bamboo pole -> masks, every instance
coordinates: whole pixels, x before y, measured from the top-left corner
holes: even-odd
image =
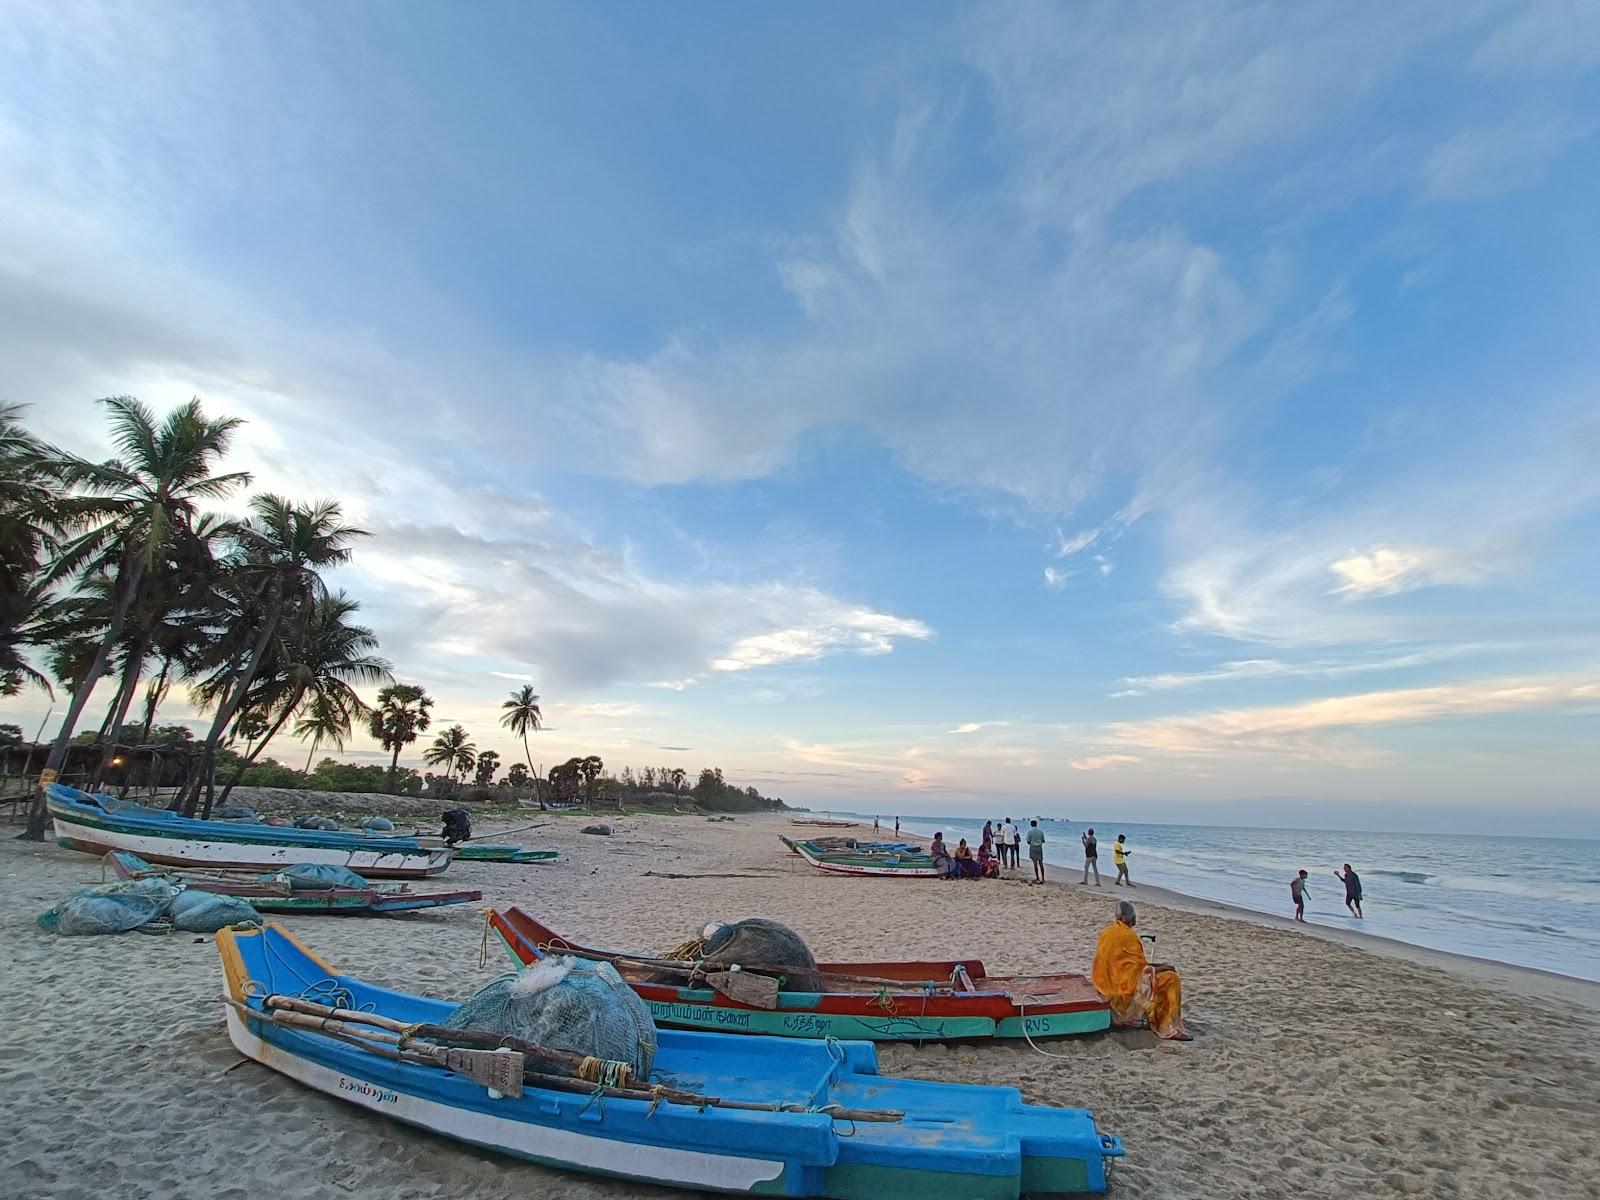
[[[645,1087],[596,1084],[576,1075],[586,1056],[487,1031],[453,1028],[426,1023],[408,1024],[378,1014],[332,1007],[273,993],[262,1000],[263,1009],[255,1009],[225,995],[225,1002],[247,1016],[265,1019],[284,1026],[313,1030],[401,1061],[441,1067],[444,1047],[416,1041],[420,1038],[443,1040],[484,1048],[507,1048],[546,1068],[525,1070],[524,1081],[558,1090],[586,1094],[597,1091],[606,1096],[705,1108],[712,1107],[741,1111],[802,1113],[821,1110],[834,1119],[871,1123],[895,1123],[904,1119],[903,1111],[831,1107],[818,1109],[796,1104],[773,1105],[714,1097],[659,1085]]]

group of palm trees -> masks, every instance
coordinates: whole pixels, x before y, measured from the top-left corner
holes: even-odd
[[[184,812],[210,815],[219,749],[229,745],[240,760],[221,797],[284,727],[313,746],[341,747],[359,723],[392,752],[390,783],[401,750],[427,728],[430,699],[420,686],[396,683],[371,630],[355,621],[359,603],[326,585],[322,574],[348,561],[363,532],[345,522],[337,502],[298,503],[266,492],[249,497],[242,517],[209,510],[249,486],[248,473],[216,471],[242,421],[208,416],[195,399],[160,417],[133,397],[104,399],[116,456],[94,462],[45,443],[24,428],[20,406],[0,404],[0,696],[34,685],[50,690],[52,679],[69,693],[66,713],[44,767],[60,773],[85,708],[101,680],[115,681],[96,742],[101,752],[97,783],[134,720],[148,733],[170,688],[180,681],[211,721],[174,804]],[[505,724],[524,738],[541,723],[537,696],[526,686],[507,701]],[[452,774],[473,754],[463,729],[441,735],[452,740]],[[47,817],[42,803],[36,803],[24,837],[42,838]],[[373,707],[361,700],[357,686],[385,683]],[[133,712],[143,684],[143,707]]]
[[[401,749],[417,739],[430,726],[432,700],[423,689],[409,685],[391,685],[381,690],[369,721],[369,733],[392,753],[390,768],[391,785]],[[492,750],[478,751],[464,726],[456,724],[440,732],[422,755],[426,764],[444,769],[444,778],[453,782],[464,782],[468,773],[476,770],[475,782],[486,787],[492,784],[499,767],[499,754]],[[513,764],[507,778],[514,787],[525,785],[537,776],[533,768],[528,735],[542,727],[540,698],[530,685],[522,685],[503,702],[501,724],[523,740],[528,765]]]

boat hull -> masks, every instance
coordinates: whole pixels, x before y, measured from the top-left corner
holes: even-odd
[[[815,868],[830,873],[863,876],[903,878],[927,878],[940,876],[943,872],[925,857],[909,855],[876,855],[853,853],[822,853],[806,842],[780,837],[785,845]]]
[[[191,868],[263,870],[301,863],[342,866],[371,878],[424,878],[444,872],[452,858],[450,850],[426,849],[402,839],[314,836],[318,831],[291,831],[263,826],[175,818],[170,815],[111,813],[75,798],[83,794],[52,783],[46,796],[57,842],[65,847],[101,856],[116,850],[129,851],[152,863]]]
[[[1123,1153],[1118,1139],[1099,1133],[1087,1111],[1026,1106],[1015,1089],[880,1078],[872,1048],[862,1043],[783,1042],[663,1032],[650,1081],[746,1104],[750,1108],[674,1104],[528,1087],[521,1098],[496,1097],[457,1073],[386,1058],[318,1033],[274,1024],[259,1014],[266,992],[326,998],[332,990],[356,1007],[405,1023],[441,1022],[453,1006],[343,977],[277,926],[263,930],[225,930],[216,937],[229,997],[247,1009],[226,1008],[229,1039],[242,1054],[333,1098],[469,1144],[561,1169],[717,1192],[888,1200],[932,1194],[1011,1200],[1026,1192],[1100,1192],[1106,1185],[1105,1160]],[[829,1116],[828,1105],[898,1110],[905,1119],[886,1123],[853,1122]]]
[[[902,987],[858,985],[856,991],[779,993],[776,1009],[764,1009],[740,1003],[713,990],[651,982],[624,974],[625,979],[649,1008],[657,1024],[674,1028],[798,1038],[914,1042],[1067,1037],[1104,1031],[1111,1026],[1110,1008],[1085,977],[1077,976],[990,979],[979,961],[958,962],[818,964],[824,974],[905,981]],[[569,950],[588,955],[607,955],[559,936],[514,907],[504,913],[490,909],[489,924],[512,959],[524,967],[548,954]],[[970,980],[973,991],[931,992],[920,985],[935,980],[947,983],[960,971]]]

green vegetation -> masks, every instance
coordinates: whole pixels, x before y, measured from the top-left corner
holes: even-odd
[[[41,442],[24,429],[20,407],[0,404],[0,696],[32,686],[66,691],[67,712],[49,752],[47,769],[59,772],[70,756],[91,789],[127,769],[116,747],[159,745],[168,783],[180,779],[174,806],[205,815],[236,786],[405,794],[486,800],[527,797],[565,804],[608,802],[735,811],[779,807],[782,802],[727,784],[718,768],[704,769],[691,789],[683,767],[628,769],[611,778],[598,755],[574,757],[542,773],[532,760],[530,735],[544,726],[539,694],[523,684],[502,703],[500,724],[522,740],[526,762],[514,762],[499,785],[500,754],[478,748],[459,723],[441,731],[422,753],[437,775],[399,768],[398,757],[430,728],[433,700],[421,686],[395,681],[372,630],[358,622],[359,602],[325,585],[324,574],[348,561],[365,533],[347,524],[336,501],[301,503],[266,493],[249,497],[242,519],[207,510],[207,505],[236,504],[249,475],[218,470],[242,421],[208,416],[196,399],[160,417],[131,396],[104,399],[116,457],[95,463]],[[313,760],[322,747],[342,749],[356,728],[364,728],[391,754],[388,767]],[[180,683],[206,719],[191,724],[156,724],[162,705]],[[263,754],[286,729],[309,747],[301,770]],[[100,681],[110,684],[109,702],[95,729],[76,730]],[[47,810],[36,801],[24,837],[42,839]],[[0,745],[21,743],[22,729],[0,725]],[[370,706],[357,689],[381,685]]]

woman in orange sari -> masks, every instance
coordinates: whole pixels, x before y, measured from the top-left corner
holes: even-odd
[[[1148,964],[1141,940],[1134,930],[1136,915],[1132,903],[1124,901],[1118,903],[1116,920],[1100,935],[1092,970],[1093,984],[1110,1004],[1114,1023],[1119,1026],[1147,1025],[1163,1039],[1190,1040],[1181,1018],[1181,987],[1177,971],[1164,964]]]

